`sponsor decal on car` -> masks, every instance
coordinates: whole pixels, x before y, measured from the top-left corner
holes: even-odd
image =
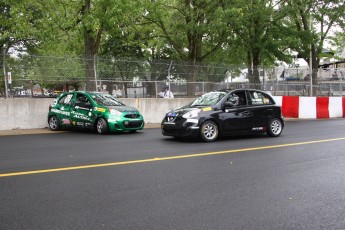
[[[97,111],[100,112],[106,112],[106,109],[104,108],[98,108]]]
[[[52,107],[51,112],[55,112],[55,113],[64,115],[69,116],[70,114],[71,113],[67,111],[63,111],[53,108]]]
[[[87,116],[84,114],[73,111],[71,113],[74,118],[86,120],[91,121],[91,118]]]
[[[69,123],[71,123],[69,119],[62,119],[62,124],[69,125],[71,124]]]
[[[264,127],[253,127],[252,130],[255,131],[260,131],[264,130]]]
[[[103,108],[94,107],[94,111],[102,112],[106,112],[106,110],[107,109]]]
[[[87,111],[91,110],[91,109],[78,106],[75,106],[75,109],[87,110]]]
[[[57,99],[54,99],[53,103],[50,105],[53,107],[57,105]]]
[[[206,107],[201,110],[205,111],[211,111],[212,109],[212,107]]]
[[[73,94],[71,94],[67,95],[67,96],[64,100],[64,104],[69,104],[69,103],[71,100],[73,96]]]

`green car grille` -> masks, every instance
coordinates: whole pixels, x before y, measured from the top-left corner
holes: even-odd
[[[123,124],[126,128],[140,128],[142,126],[143,122],[144,121],[124,121]]]
[[[127,114],[123,117],[130,118],[139,118],[140,116],[140,114]]]

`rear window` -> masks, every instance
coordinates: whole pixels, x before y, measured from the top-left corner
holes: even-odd
[[[253,91],[249,91],[249,96],[250,104],[253,105],[267,105],[274,104],[274,102],[271,97],[267,94],[261,92]]]
[[[71,100],[73,96],[73,94],[67,94],[63,96],[59,99],[58,104],[70,104]]]

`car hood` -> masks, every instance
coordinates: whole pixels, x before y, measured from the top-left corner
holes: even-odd
[[[106,106],[109,108],[114,109],[120,112],[137,112],[139,111],[135,108],[130,106]]]
[[[171,115],[172,116],[179,116],[179,115],[181,116],[191,111],[199,109],[203,109],[200,107],[181,107],[183,108],[178,108],[169,112],[168,114],[167,112],[167,116]]]

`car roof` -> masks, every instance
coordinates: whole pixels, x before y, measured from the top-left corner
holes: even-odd
[[[227,93],[232,92],[244,90],[242,91],[256,91],[265,93],[270,95],[270,93],[262,90],[250,88],[242,88],[238,89],[222,89],[211,91],[209,92],[223,92]]]
[[[69,92],[63,92],[64,94],[69,93],[82,93],[91,95],[100,94],[110,94],[108,92],[104,92],[90,91],[71,91]]]

